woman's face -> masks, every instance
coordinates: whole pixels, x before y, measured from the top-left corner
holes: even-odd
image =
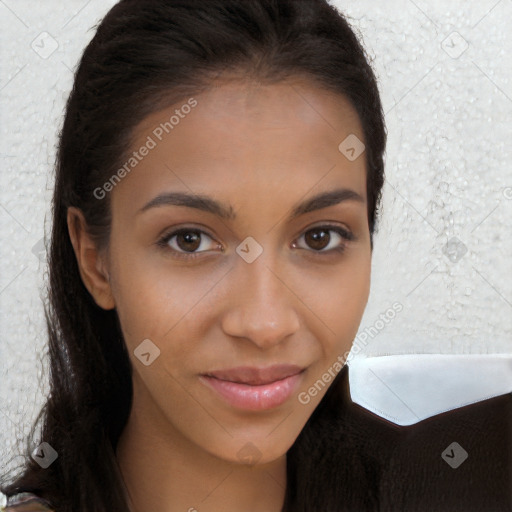
[[[290,448],[331,383],[356,334],[369,294],[371,255],[367,210],[365,155],[354,142],[364,138],[357,114],[347,101],[301,80],[268,86],[230,82],[147,117],[137,128],[133,150],[139,154],[125,167],[131,171],[111,190],[113,221],[107,263],[113,304],[101,303],[106,309],[115,305],[133,366],[134,401],[132,405],[156,438],[201,449],[232,462],[266,463],[281,457]],[[336,198],[310,202],[315,196],[342,191]],[[296,365],[267,373],[258,371],[276,365]],[[202,195],[204,203],[192,199],[193,195]],[[171,196],[180,193],[182,204]]]

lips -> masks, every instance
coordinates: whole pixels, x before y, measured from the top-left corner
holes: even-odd
[[[283,364],[285,365],[276,365],[264,368],[248,367],[237,367],[235,368],[210,372],[204,375],[209,377],[213,377],[220,380],[256,386],[273,383],[299,373],[304,369],[296,365]]]
[[[276,408],[288,401],[300,385],[305,369],[295,365],[277,365],[265,368],[241,367],[210,372],[199,376],[200,381],[226,403],[235,408],[251,411],[262,411]]]

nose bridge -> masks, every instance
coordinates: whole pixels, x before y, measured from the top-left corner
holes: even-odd
[[[299,322],[294,306],[293,294],[283,282],[287,282],[281,275],[275,264],[275,258],[271,257],[269,251],[264,251],[254,262],[248,263],[241,258],[237,263],[233,278],[236,282],[229,310],[224,318],[223,327],[227,335],[247,338],[260,347],[270,347],[280,342],[298,330]]]

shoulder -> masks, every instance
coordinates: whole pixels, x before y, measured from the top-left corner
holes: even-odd
[[[509,357],[460,358],[454,356],[434,358],[429,362],[425,356],[410,357],[400,356],[392,360],[364,361],[352,371],[352,407],[360,422],[373,434],[372,443],[381,461],[379,496],[382,511],[407,510],[425,510],[427,505],[430,510],[471,511],[487,510],[508,512],[512,511],[512,375]]]
[[[396,510],[398,500],[403,510],[421,509],[421,503],[427,500],[432,510],[473,511],[479,510],[508,511],[512,510],[511,484],[512,480],[512,392],[437,415],[410,426],[404,428],[404,434],[388,462],[381,483],[380,494],[382,501],[389,504],[389,510]]]
[[[54,512],[54,510],[47,501],[33,493],[27,492],[23,492],[16,495],[4,499],[5,505],[0,507],[0,512]]]

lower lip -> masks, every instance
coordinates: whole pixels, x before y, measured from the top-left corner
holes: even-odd
[[[268,384],[260,385],[250,385],[222,380],[212,377],[201,375],[200,380],[220,395],[232,406],[240,409],[256,411],[272,409],[281,405],[287,401],[297,388],[302,377],[302,372],[283,379]]]

